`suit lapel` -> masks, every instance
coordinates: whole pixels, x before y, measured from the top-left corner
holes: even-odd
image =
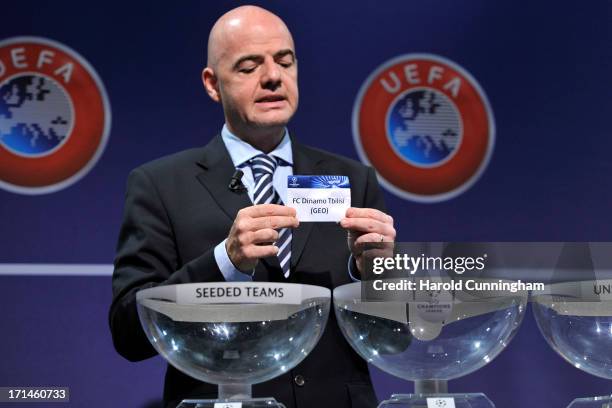
[[[232,176],[235,171],[235,168],[220,135],[217,135],[204,149],[204,155],[197,163],[205,170],[196,176],[201,183],[208,189],[212,197],[233,222],[239,210],[252,204],[246,191],[237,192],[229,190],[228,185]]]

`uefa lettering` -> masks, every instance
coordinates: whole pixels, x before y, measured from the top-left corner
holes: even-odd
[[[92,66],[76,52],[65,45],[49,39],[37,37],[15,37],[0,41],[0,188],[20,194],[43,194],[55,192],[70,186],[86,175],[100,158],[108,139],[111,120],[110,106],[104,86]]]
[[[354,105],[352,121],[353,138],[361,160],[375,168],[383,186],[400,197],[417,202],[438,202],[453,198],[467,190],[475,183],[486,168],[492,154],[495,138],[495,126],[492,111],[484,91],[472,76],[464,69],[448,59],[430,54],[406,54],[387,61],[380,66],[366,79],[359,92]]]

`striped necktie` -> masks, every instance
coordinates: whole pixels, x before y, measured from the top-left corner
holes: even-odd
[[[268,204],[270,203],[283,205],[283,202],[273,186],[273,175],[278,163],[274,157],[264,154],[260,154],[250,159],[249,164],[252,170],[255,183],[253,195],[253,202],[255,205],[260,204]],[[279,251],[277,255],[284,277],[288,279],[290,272],[291,244],[292,234],[290,228],[284,228],[279,231],[279,237],[275,245],[279,247]]]

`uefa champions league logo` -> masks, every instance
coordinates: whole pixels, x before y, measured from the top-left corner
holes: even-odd
[[[316,188],[320,189],[339,188],[350,188],[350,181],[347,176],[329,175],[322,175],[320,176],[288,176],[288,186],[294,188]]]
[[[344,176],[317,176],[312,179],[312,188],[340,188],[349,187],[349,181],[348,177]]]
[[[427,408],[455,408],[455,403],[453,398],[428,398],[427,401]]]
[[[429,290],[431,291],[427,291],[429,298],[429,304],[432,305],[437,305],[440,303],[439,296],[441,292],[441,290]]]
[[[231,402],[227,403],[221,402],[222,403],[217,402],[215,403],[214,404],[214,408],[242,408],[242,402]]]

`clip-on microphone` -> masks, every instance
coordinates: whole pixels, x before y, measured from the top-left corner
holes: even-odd
[[[236,169],[236,170],[232,176],[229,185],[228,184],[228,189],[233,192],[241,192],[246,191],[246,187],[242,184],[241,180],[244,174],[242,170],[238,169]]]

